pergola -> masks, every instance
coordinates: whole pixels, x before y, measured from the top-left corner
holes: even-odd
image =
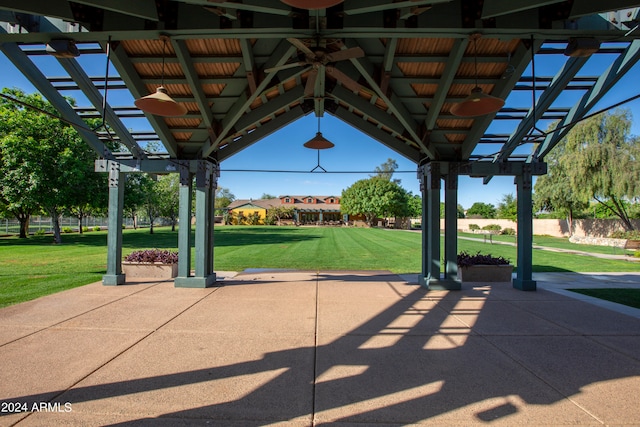
[[[95,0],[0,0],[0,49],[100,155],[95,170],[109,174],[109,223],[106,286],[125,283],[121,268],[124,179],[128,173],[180,174],[179,274],[175,286],[208,287],[216,282],[213,266],[213,200],[221,162],[306,114],[335,116],[415,163],[423,199],[422,264],[421,283],[430,288],[459,289],[456,261],[458,176],[484,177],[485,182],[498,175],[514,176],[518,207],[518,272],[513,286],[524,291],[537,289],[532,277],[532,177],[546,173],[545,156],[640,59],[637,0],[557,0],[153,0],[115,1]],[[161,84],[177,104],[165,103],[179,110],[167,117],[145,106],[145,113],[131,105],[111,105],[107,91],[127,90],[136,100],[154,93]],[[536,76],[534,59],[553,56],[554,72]],[[72,107],[62,95],[67,91],[81,91],[88,104]],[[84,57],[109,64],[102,76],[89,73]],[[444,251],[441,255],[439,206],[443,187],[445,204]],[[81,119],[101,116],[107,125],[97,132],[87,128]],[[64,75],[51,75],[52,69],[39,59],[51,54],[64,70]],[[609,66],[596,75],[588,74],[586,65],[595,57]],[[133,129],[125,124],[132,118],[146,119],[154,131]],[[489,126],[500,119],[510,131],[488,134]],[[192,192],[195,184],[195,242],[191,242]],[[163,152],[144,151],[145,141],[161,141]],[[118,141],[123,151],[108,150],[106,140]],[[195,243],[195,273],[190,272],[191,249]],[[553,119],[559,121],[555,131],[543,131]]]

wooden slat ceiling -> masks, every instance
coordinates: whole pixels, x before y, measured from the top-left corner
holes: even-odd
[[[288,7],[278,0],[232,2],[195,0],[154,1],[142,0],[104,9],[99,1],[84,1],[82,6],[71,1],[56,0],[48,7],[0,0],[0,43],[16,43],[30,57],[43,54],[42,44],[57,38],[74,39],[83,54],[104,52],[107,41],[111,39],[113,67],[135,99],[153,92],[161,85],[188,109],[185,117],[147,117],[169,157],[181,159],[207,158],[221,160],[258,141],[259,130],[275,130],[306,114],[334,114],[416,163],[432,160],[468,160],[485,137],[487,128],[503,112],[477,118],[462,118],[451,115],[451,107],[466,97],[476,85],[489,94],[505,99],[521,80],[534,52],[545,50],[560,57],[557,73],[569,59],[561,54],[572,37],[592,37],[604,42],[615,37],[619,56],[633,40],[638,2],[624,1],[617,6],[629,8],[605,17],[602,2],[585,1],[576,13],[573,1],[513,1],[509,6],[499,7],[499,0],[451,0],[407,2],[348,0],[333,8],[310,11]],[[316,84],[312,94],[304,92],[312,75],[310,64],[288,67],[282,65],[305,60],[304,53],[286,38],[299,40],[311,49],[330,53],[359,46],[365,56],[328,63],[325,79]],[[157,137],[132,131],[132,140],[142,143]],[[508,135],[497,140],[506,148],[522,141],[508,141]],[[505,111],[516,108],[528,110],[532,105],[505,105]],[[103,76],[92,76],[97,88]],[[545,75],[547,87],[554,75]],[[50,83],[55,78],[42,71]],[[586,86],[594,86],[596,75]],[[131,113],[131,105],[120,114]],[[139,154],[129,147],[133,158]]]

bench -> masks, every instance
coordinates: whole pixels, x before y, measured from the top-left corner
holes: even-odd
[[[626,243],[625,241],[624,249],[627,250],[639,250],[640,248],[640,240],[637,240],[627,239]]]

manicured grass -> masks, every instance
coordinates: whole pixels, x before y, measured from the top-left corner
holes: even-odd
[[[633,254],[634,251],[630,250],[625,251],[624,249],[605,246],[590,245],[578,244],[569,242],[568,238],[561,238],[549,236],[542,236],[537,235],[533,236],[533,246],[543,246],[568,250],[581,251],[614,255]],[[516,243],[516,236],[510,235],[493,235],[491,239],[495,242],[499,242]],[[479,233],[458,233],[459,237],[467,237],[477,239],[483,239],[483,235]]]
[[[571,291],[589,296],[625,305],[636,308],[640,308],[640,289],[615,289],[611,288],[609,289],[568,289]]]
[[[317,270],[389,270],[396,273],[416,273],[421,271],[421,233],[395,230],[351,228],[275,227],[226,226],[215,228],[215,269],[219,271],[241,271],[247,268],[275,268]],[[33,236],[25,240],[14,238],[0,238],[0,307],[101,280],[106,270],[107,232],[92,232],[83,234],[63,234],[63,245],[53,245],[51,236]],[[564,271],[587,272],[640,271],[640,263],[591,258],[576,255],[533,250],[534,271]],[[178,233],[166,228],[157,228],[152,236],[147,229],[125,230],[123,234],[123,253],[127,254],[135,249],[156,248],[177,250]],[[516,265],[516,247],[459,239],[459,250],[487,253],[508,258]]]

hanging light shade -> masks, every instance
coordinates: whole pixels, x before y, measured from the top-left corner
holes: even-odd
[[[172,117],[185,115],[187,111],[186,107],[172,99],[167,93],[166,87],[161,86],[156,89],[156,92],[136,100],[134,103],[139,109],[145,112],[159,116]]]
[[[476,86],[464,100],[454,105],[450,110],[453,115],[463,117],[475,117],[490,114],[498,111],[504,106],[505,102],[503,99],[486,94],[483,93],[480,87]]]
[[[481,88],[478,85],[477,48],[477,40],[481,37],[481,33],[472,33],[469,38],[473,41],[474,53],[474,68],[476,84],[469,95],[462,101],[454,105],[449,111],[454,115],[464,117],[475,117],[490,114],[498,111],[504,106],[505,102],[503,99],[499,98],[483,93]]]
[[[315,136],[304,144],[303,143],[304,147],[312,149],[328,149],[336,146],[331,142],[325,138],[323,136],[321,132],[317,132]]]
[[[162,55],[162,66],[161,83],[154,93],[138,99],[134,102],[135,106],[147,113],[155,115],[169,117],[182,116],[187,113],[186,107],[172,99],[168,94],[166,88],[164,87],[165,55],[166,44],[169,39],[168,35],[161,35],[159,39],[163,42]]]
[[[301,9],[313,10],[320,9],[328,8],[336,5],[342,3],[343,0],[280,0],[284,3],[290,6]]]

